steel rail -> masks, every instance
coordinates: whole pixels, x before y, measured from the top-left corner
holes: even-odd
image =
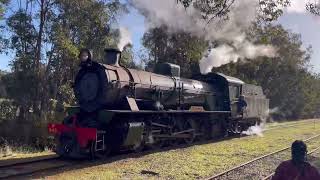
[[[25,158],[25,160],[20,160],[16,159],[18,160],[13,159],[3,160],[5,161],[1,163],[0,164],[0,169],[5,168],[12,167],[10,166],[22,165],[27,164],[34,163],[46,160],[58,159],[59,157],[58,155],[54,154],[50,155],[47,155],[36,157]],[[8,161],[8,163],[4,162],[6,161]],[[10,162],[11,160],[11,164]]]
[[[307,153],[307,155],[313,154],[313,153],[317,152],[320,148],[320,146]],[[272,173],[267,176],[262,179],[265,180],[271,179],[271,178],[274,174],[276,172],[274,172]]]
[[[291,146],[287,146],[287,147],[281,149],[267,154],[261,156],[253,159],[249,161],[239,165],[227,170],[220,173],[212,176],[208,178],[205,179],[207,180],[211,180],[222,176],[229,173],[230,172],[236,170],[245,166],[254,162],[270,156],[289,149],[291,148]],[[311,137],[304,140],[302,141],[307,142],[320,136],[320,134],[316,134],[318,135],[315,135]]]
[[[17,162],[10,164],[6,165],[2,165],[0,168],[0,179],[6,179],[16,177],[24,176],[43,171],[51,170],[61,168],[73,164],[71,163],[63,160],[59,161],[61,159],[58,157],[54,157],[50,158],[42,159],[32,160],[34,161]],[[43,166],[47,163],[48,167]],[[38,169],[37,167],[38,164]]]

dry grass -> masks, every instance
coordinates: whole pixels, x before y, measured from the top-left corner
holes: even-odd
[[[157,152],[136,158],[129,158],[120,160],[110,163],[75,170],[67,171],[63,173],[46,177],[50,179],[188,179],[203,178],[230,168],[235,165],[245,162],[253,158],[284,147],[290,145],[292,141],[309,137],[320,132],[320,121],[315,124],[311,123],[303,123],[298,126],[271,130],[264,133],[264,137],[251,136],[240,138],[236,138],[229,140],[201,145],[195,145],[190,147],[162,152]],[[156,174],[141,173],[144,171],[150,171]]]
[[[40,156],[53,154],[54,153],[48,150],[43,151],[39,151],[35,149],[28,147],[23,146],[19,147],[12,147],[8,145],[3,145],[0,149],[0,162],[1,160],[22,159],[27,158],[36,157]]]

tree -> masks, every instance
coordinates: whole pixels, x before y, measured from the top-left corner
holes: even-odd
[[[5,6],[9,3],[9,0],[0,0],[0,20],[2,20],[5,10]]]
[[[6,50],[6,45],[8,44],[7,39],[6,40],[4,36],[3,38],[3,34],[2,36],[4,29],[4,27],[0,25],[0,53],[2,53],[5,48]],[[5,6],[9,3],[9,0],[0,0],[0,21],[4,20],[3,19],[4,14],[5,10]]]
[[[73,0],[42,0],[36,1],[29,0],[7,19],[7,25],[11,32],[10,39],[10,48],[15,54],[15,58],[11,61],[12,72],[7,77],[8,91],[10,95],[22,109],[21,114],[21,119],[27,118],[22,114],[25,114],[29,111],[38,119],[47,119],[47,115],[54,110],[49,104],[55,102],[60,105],[74,103],[70,82],[73,81],[76,72],[78,68],[78,55],[79,49],[84,47],[92,49],[95,60],[101,61],[103,56],[103,49],[110,46],[115,46],[117,38],[116,30],[111,28],[116,22],[116,16],[120,13],[125,12],[125,7],[118,1],[83,0],[79,1]],[[127,51],[128,61],[130,58],[130,51]]]
[[[185,8],[190,8],[188,7],[192,6],[197,9],[202,13],[202,18],[208,20],[208,24],[212,19],[217,18],[228,19],[228,15],[231,10],[232,10],[232,5],[238,0],[212,0],[208,1],[196,0],[177,0],[177,3],[179,3],[183,4]],[[260,16],[259,18],[263,20],[268,22],[273,21],[279,18],[283,13],[283,8],[286,7],[290,5],[290,0],[259,0],[258,2],[260,6]]]
[[[143,60],[147,63],[147,68],[153,68],[156,63],[170,62],[181,66],[181,75],[184,77],[189,77],[200,72],[198,62],[201,58],[207,46],[207,42],[200,38],[194,37],[187,33],[183,32],[170,34],[166,31],[166,27],[163,27],[151,29],[144,34],[142,42],[144,46],[147,50],[149,55],[147,59]]]
[[[48,73],[47,80],[51,79],[53,84],[51,88],[53,95],[53,99],[57,99],[61,103],[70,103],[74,101],[66,98],[63,94],[72,92],[69,82],[74,80],[79,64],[78,57],[79,49],[84,48],[88,48],[92,50],[94,60],[101,62],[104,56],[104,48],[109,47],[116,47],[118,33],[117,30],[112,30],[111,26],[116,23],[116,19],[117,15],[125,11],[125,7],[118,1],[109,2],[90,0],[71,0],[59,0],[57,5],[58,13],[52,17],[51,34],[49,38],[53,45],[51,51],[48,52],[49,56],[47,70]]]
[[[7,85],[8,93],[9,97],[15,100],[21,109],[21,119],[25,118],[26,113],[33,105],[34,100],[36,96],[36,92],[37,76],[33,70],[34,64],[34,56],[36,49],[36,42],[37,32],[32,22],[32,17],[23,10],[19,8],[19,10],[7,19],[7,24],[12,34],[10,40],[10,49],[15,50],[15,59],[11,62],[12,72],[10,75],[6,76],[5,80]]]
[[[230,8],[234,2],[236,0],[227,0],[211,1],[191,0],[177,0],[178,3],[182,3],[183,4],[185,8],[187,8],[192,5],[194,8],[198,9],[202,13],[202,17],[210,21],[210,20],[218,17],[220,18],[225,17],[227,17],[229,12],[230,12]]]
[[[3,78],[7,73],[0,70],[0,99],[6,98],[7,96],[6,87],[4,81],[3,83]]]
[[[251,33],[251,37],[256,43],[271,44],[278,48],[278,57],[272,58],[261,57],[254,60],[240,61],[240,62],[228,64],[213,70],[218,71],[243,79],[246,82],[261,85],[265,93],[270,100],[270,108],[279,108],[278,117],[284,119],[282,118],[296,119],[302,117],[309,117],[317,114],[318,112],[320,96],[316,92],[318,91],[320,79],[309,71],[310,49],[302,50],[302,43],[299,35],[287,31],[280,25],[275,26],[271,25],[265,26],[260,26],[258,25],[253,27]]]
[[[306,9],[310,12],[315,15],[320,16],[320,1],[312,3],[310,2],[306,4]]]

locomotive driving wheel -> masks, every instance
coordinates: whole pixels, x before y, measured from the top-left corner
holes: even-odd
[[[181,132],[182,130],[181,122],[176,120],[175,121],[173,127],[172,125],[171,133],[173,136],[177,133]],[[182,143],[182,140],[179,138],[173,138],[169,140],[170,145],[173,146],[177,146]]]
[[[97,158],[102,158],[108,156],[111,152],[112,149],[111,149],[109,145],[105,145],[105,148],[104,149],[100,151],[96,151],[96,142],[92,141],[90,144],[89,153],[90,159],[93,160]]]
[[[196,134],[194,125],[192,121],[193,120],[186,120],[182,122],[182,129],[181,127],[183,134],[186,136],[183,139],[184,143],[189,144],[193,143],[196,137]]]

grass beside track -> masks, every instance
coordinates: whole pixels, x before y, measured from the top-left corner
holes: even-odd
[[[12,151],[10,148],[9,152],[4,152],[6,153],[0,152],[0,165],[2,160],[13,160],[17,159],[22,160],[28,158],[38,157],[41,156],[54,154],[53,152],[49,151],[41,151],[43,152],[35,151],[21,150],[17,150],[13,149]]]
[[[68,171],[55,175],[51,175],[46,178],[53,179],[126,179],[186,179],[203,178],[221,172],[241,163],[245,162],[254,158],[273,151],[280,149],[289,145],[296,139],[305,139],[314,135],[320,133],[320,122],[318,121],[315,123],[302,123],[301,125],[284,128],[276,129],[265,132],[263,137],[254,136],[250,136],[206,144],[196,145],[189,147],[161,152],[157,152],[140,157],[123,159],[110,163],[73,170]]]

